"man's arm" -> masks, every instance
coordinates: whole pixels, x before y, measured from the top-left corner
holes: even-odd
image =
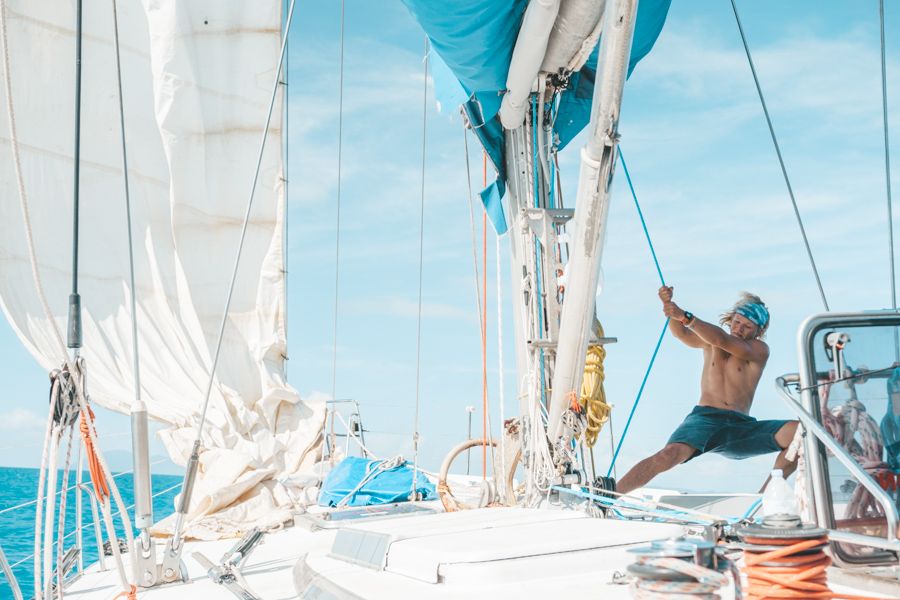
[[[659,289],[658,295],[663,303],[663,311],[669,320],[668,325],[669,331],[678,339],[687,346],[694,348],[705,348],[708,344],[683,324],[684,311],[681,311],[681,317],[675,317],[667,311],[667,306],[670,305],[677,307],[672,301],[673,291],[673,287],[669,286],[664,286]]]
[[[691,328],[694,334],[708,344],[720,348],[736,357],[753,362],[765,363],[769,355],[769,348],[765,343],[757,339],[745,340],[726,332],[720,327],[695,317],[691,324]]]
[[[679,340],[686,345],[693,348],[705,348],[708,344],[690,329],[684,326],[681,321],[669,316],[668,327],[670,332]]]
[[[663,303],[663,312],[669,319],[669,329],[677,338],[690,347],[702,348],[708,345],[718,347],[739,358],[764,364],[769,356],[769,350],[766,344],[758,340],[745,340],[725,332],[721,327],[704,321],[692,315],[692,320],[688,323],[689,327],[685,327],[686,312],[672,301],[673,287],[662,286],[659,291],[659,296]]]

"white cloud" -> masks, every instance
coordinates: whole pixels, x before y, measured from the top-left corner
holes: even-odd
[[[21,408],[15,408],[0,414],[0,431],[19,432],[39,430],[45,427],[45,419],[27,409]]]

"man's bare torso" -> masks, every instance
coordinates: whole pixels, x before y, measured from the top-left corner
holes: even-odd
[[[699,405],[748,413],[765,365],[736,357],[722,349],[714,346],[706,346],[704,350],[704,362],[701,380],[701,396]]]

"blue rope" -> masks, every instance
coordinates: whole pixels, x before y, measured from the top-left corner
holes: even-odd
[[[606,476],[609,477],[615,467],[616,461],[638,405],[650,373],[652,369],[668,327],[669,320],[666,319],[636,397],[624,429],[616,448]],[[643,230],[651,252],[654,263],[662,285],[666,285],[644,217],[623,155],[620,146],[617,148],[620,160],[640,219]]]
[[[638,504],[629,504],[626,499],[617,499],[588,492],[581,489],[573,489],[562,486],[553,486],[552,490],[591,500],[613,509],[619,518],[628,519],[619,513],[618,509],[634,510],[667,521],[676,520],[689,523],[707,525],[711,523],[709,519],[703,520],[698,516],[662,507],[647,508]]]
[[[536,208],[540,206],[539,195],[538,168],[537,139],[537,98],[536,94],[532,94],[532,131],[534,198],[534,204]],[[535,244],[535,264],[537,295],[538,317],[540,321],[538,325],[539,331],[543,330],[542,280],[541,275],[541,248],[540,244]],[[540,351],[541,394],[542,404],[546,407],[547,405],[546,392],[547,388],[545,376],[545,356],[543,347]]]
[[[553,144],[551,140],[550,146],[547,150],[548,160],[550,164],[550,181],[549,200],[550,208],[556,208],[556,179],[557,175],[553,158]],[[551,124],[555,122],[558,105],[551,101],[550,106],[550,118]]]
[[[650,249],[654,263],[656,268],[662,285],[666,285],[648,230],[643,214],[638,201],[624,157],[620,146],[617,147],[620,159],[626,178],[629,187],[641,222],[642,227]]]
[[[753,502],[749,508],[744,513],[740,520],[745,520],[749,518],[754,514],[757,509],[761,504],[762,500],[761,497]]]
[[[616,448],[609,468],[606,475],[608,478],[613,470],[623,442],[626,436],[636,410],[642,396],[643,391],[663,340],[668,326],[668,318],[663,327],[637,394],[637,396],[630,413],[624,429]]]

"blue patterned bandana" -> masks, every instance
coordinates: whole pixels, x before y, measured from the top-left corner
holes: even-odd
[[[762,329],[766,327],[769,321],[769,311],[761,304],[752,302],[748,302],[734,309],[736,313],[741,315],[748,319]]]

